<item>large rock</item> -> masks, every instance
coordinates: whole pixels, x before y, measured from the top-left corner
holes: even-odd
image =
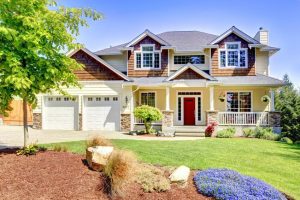
[[[96,146],[94,147],[90,147],[86,149],[86,159],[89,167],[97,171],[102,171],[104,167],[107,163],[109,157],[113,151],[113,147],[109,146]]]
[[[169,176],[171,182],[177,182],[185,184],[187,183],[190,172],[190,168],[189,168],[185,166],[181,166],[179,167],[173,171],[173,172],[170,176],[170,178]]]

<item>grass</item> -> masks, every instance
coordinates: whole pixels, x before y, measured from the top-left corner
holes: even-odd
[[[297,199],[300,199],[300,145],[294,145],[272,141],[257,139],[241,139],[237,138],[231,139],[222,139],[213,138],[204,140],[190,141],[147,141],[125,140],[113,140],[112,142],[117,148],[134,151],[140,160],[148,163],[172,166],[186,165],[193,169],[220,168],[230,168],[244,174],[256,177],[265,181],[280,190],[292,196]],[[68,146],[68,150],[76,153],[85,154],[85,141],[79,141],[77,142],[61,143]],[[55,145],[53,144],[48,144],[47,147]]]

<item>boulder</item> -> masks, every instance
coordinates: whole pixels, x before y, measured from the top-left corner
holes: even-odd
[[[89,167],[94,170],[97,171],[102,171],[104,167],[107,163],[109,157],[113,151],[113,147],[111,146],[97,146],[93,147],[90,147],[86,149],[86,159]]]
[[[185,184],[187,183],[190,172],[190,168],[189,168],[185,166],[181,166],[179,167],[173,171],[173,172],[169,177],[171,182],[177,182]]]

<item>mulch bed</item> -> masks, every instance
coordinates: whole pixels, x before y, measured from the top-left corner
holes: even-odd
[[[25,200],[28,199],[98,199],[104,200],[109,198],[103,188],[103,177],[99,172],[91,171],[84,163],[84,157],[78,154],[48,151],[39,153],[33,156],[17,156],[14,150],[0,150],[0,198],[4,200],[19,199]],[[127,195],[124,199],[136,200],[137,199],[155,200],[164,199],[178,199],[182,200],[187,199],[193,199],[197,200],[210,199],[198,193],[193,183],[191,175],[187,188],[181,188],[173,184],[172,189],[166,192],[158,193],[144,193],[141,188],[137,183],[128,186]]]

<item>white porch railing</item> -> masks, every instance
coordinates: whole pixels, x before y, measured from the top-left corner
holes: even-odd
[[[143,120],[137,118],[133,119],[135,120],[134,123],[137,124],[144,124],[143,121]],[[162,123],[162,121],[156,121],[151,123],[154,125],[161,125]]]
[[[218,116],[219,125],[269,125],[268,114],[269,116],[268,112],[220,112],[219,111]]]

